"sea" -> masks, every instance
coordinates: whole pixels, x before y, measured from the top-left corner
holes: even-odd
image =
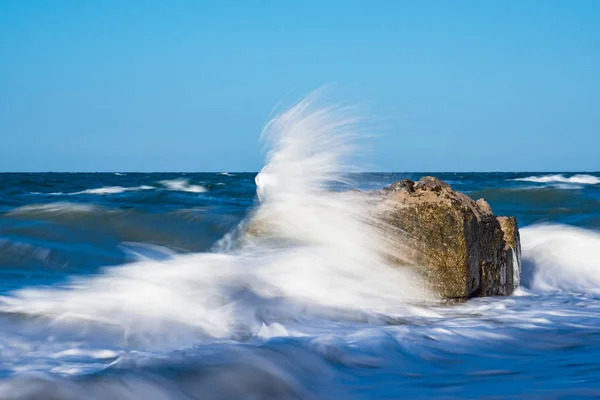
[[[539,172],[531,173],[356,172],[340,161],[352,149],[347,136],[320,114],[302,119],[286,114],[274,123],[265,166],[259,173],[218,172],[204,173],[0,173],[0,399],[448,399],[571,399],[600,397],[600,173]],[[520,286],[512,296],[476,298],[454,304],[440,301],[402,268],[389,265],[378,255],[383,241],[370,227],[365,211],[371,206],[364,193],[379,190],[401,179],[417,179],[434,174],[475,199],[486,198],[496,215],[515,215],[519,221],[523,259]],[[247,238],[253,219],[271,224],[271,239]]]

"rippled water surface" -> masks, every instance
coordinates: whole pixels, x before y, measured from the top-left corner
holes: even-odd
[[[353,225],[345,225],[344,213],[356,212],[346,204],[339,218],[315,198],[266,192],[273,200],[260,211],[254,173],[139,174],[135,173],[47,174],[0,174],[0,399],[128,399],[337,398],[342,399],[405,398],[600,398],[600,173],[436,173],[460,191],[488,200],[497,215],[516,215],[521,226],[524,265],[522,286],[513,297],[473,299],[463,304],[443,305],[413,298],[411,283],[401,275],[368,264],[369,253],[352,250],[367,238],[353,236]],[[281,228],[312,245],[241,249],[235,244],[237,227],[257,211],[282,220]],[[401,178],[418,179],[424,173],[366,173],[352,175],[352,181],[335,188],[379,189]],[[312,228],[308,233],[294,226],[296,221]],[[274,168],[265,172],[264,178],[281,173]],[[337,257],[342,248],[351,258]],[[345,228],[332,232],[335,223]]]

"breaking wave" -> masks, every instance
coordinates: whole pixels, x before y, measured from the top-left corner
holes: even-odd
[[[555,224],[533,225],[521,229],[521,236],[523,267],[523,285],[527,288],[539,292],[563,291],[561,292],[600,294],[600,233],[595,231],[571,226]]]
[[[81,191],[66,193],[62,192],[42,193],[36,192],[32,194],[40,194],[57,195],[55,196],[64,195],[80,195],[84,194],[99,195],[109,195],[116,194],[133,191],[148,190],[156,189],[152,186],[143,185],[141,186],[133,187],[129,187],[113,186],[90,189],[88,189]]]
[[[54,192],[48,193],[32,192],[32,194],[58,196],[91,195],[113,195],[128,192],[154,190],[158,189],[162,190],[177,191],[192,193],[203,193],[209,191],[206,187],[199,185],[192,184],[186,179],[181,178],[177,179],[163,180],[158,182],[159,186],[154,186],[144,185],[132,187],[115,186],[111,186],[89,189],[73,192]]]
[[[269,228],[267,236],[252,236],[251,231],[240,230],[238,245],[223,253],[204,253],[174,256],[165,261],[147,261],[106,269],[102,275],[91,278],[75,278],[62,287],[22,289],[0,300],[0,311],[44,316],[58,323],[82,322],[102,325],[121,332],[124,341],[135,348],[180,346],[198,337],[213,338],[268,337],[275,335],[299,335],[292,321],[316,315],[326,318],[352,320],[413,313],[412,302],[428,299],[429,295],[418,277],[407,269],[389,267],[386,241],[370,213],[369,197],[357,192],[335,193],[328,190],[331,184],[345,180],[346,160],[355,152],[354,141],[358,136],[356,120],[341,107],[314,108],[315,97],[309,97],[267,124],[262,137],[270,146],[266,165],[256,178],[258,195],[261,203],[242,227],[255,224]],[[201,192],[204,188],[180,179],[161,182],[173,190]]]
[[[74,195],[83,194],[95,194],[99,195],[116,194],[125,192],[129,191],[150,190],[155,188],[151,186],[144,185],[136,187],[122,187],[118,186],[98,188],[94,189],[90,189],[73,193],[69,193]]]
[[[566,177],[561,174],[556,174],[552,175],[534,176],[512,179],[516,181],[521,181],[539,183],[557,183],[580,184],[587,184],[591,185],[600,184],[600,177],[594,176],[595,175],[580,174],[574,175],[570,177]]]
[[[180,191],[194,193],[202,193],[208,190],[203,186],[190,184],[188,180],[184,179],[173,179],[171,180],[164,180],[160,182],[163,185],[168,189],[174,191]]]

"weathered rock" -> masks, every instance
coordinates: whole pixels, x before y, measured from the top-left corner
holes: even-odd
[[[405,179],[392,184],[390,187],[384,188],[384,192],[388,193],[389,192],[397,192],[401,191],[414,192],[414,187],[415,183],[411,180],[407,179]]]
[[[393,258],[394,262],[401,265],[411,265],[417,268],[430,284],[431,288],[444,298],[468,298],[476,296],[510,295],[518,284],[520,267],[520,247],[517,220],[513,217],[495,217],[488,203],[482,199],[475,201],[466,195],[453,190],[449,184],[435,177],[425,177],[415,184],[405,180],[397,183],[383,191],[382,216],[387,223],[381,228],[389,230],[385,235],[393,237],[392,243],[397,243]]]
[[[445,189],[451,189],[450,185],[438,178],[430,176],[426,176],[419,180],[415,185],[415,189],[418,189],[428,191],[440,192]]]

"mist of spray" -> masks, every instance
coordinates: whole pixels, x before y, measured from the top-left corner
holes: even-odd
[[[148,261],[106,269],[100,277],[74,279],[67,287],[46,289],[34,288],[22,290],[3,298],[0,307],[4,311],[43,315],[59,322],[82,326],[81,321],[108,326],[124,335],[125,342],[146,346],[173,344],[177,346],[197,336],[227,338],[241,335],[268,336],[293,334],[293,329],[285,326],[282,321],[292,321],[303,313],[308,318],[316,312],[329,318],[362,318],[366,315],[408,312],[404,304],[427,296],[420,282],[409,270],[388,266],[386,255],[387,247],[367,195],[356,192],[333,192],[329,190],[332,183],[346,182],[347,160],[356,152],[355,141],[359,136],[357,120],[346,107],[315,107],[316,94],[303,100],[267,123],[262,137],[270,148],[265,166],[256,178],[259,204],[245,226],[266,225],[269,233],[266,237],[244,238],[243,243],[228,253],[206,253],[178,256],[166,261]]]

